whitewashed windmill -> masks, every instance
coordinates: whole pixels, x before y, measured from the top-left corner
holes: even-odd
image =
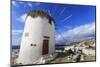
[[[55,55],[55,42],[54,31],[55,33],[54,21],[52,17],[48,15],[48,13],[44,11],[40,10],[35,10],[30,12],[27,14],[27,16],[25,22],[24,32],[23,33],[22,40],[21,42],[19,55],[17,61],[18,64],[24,64],[22,65],[27,64],[31,64],[44,63],[44,61],[51,60],[53,59]],[[50,59],[51,57],[52,59]]]

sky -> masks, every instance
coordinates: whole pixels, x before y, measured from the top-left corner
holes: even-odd
[[[96,10],[95,6],[78,5],[70,4],[64,4],[50,3],[52,4],[48,3],[32,2],[26,2],[16,1],[12,1],[12,12],[11,10],[12,16],[12,45],[20,45],[21,41],[24,28],[25,22],[25,17],[26,17],[28,12],[32,10],[44,10],[48,11],[48,14],[54,18],[55,22],[54,25],[55,23],[55,30],[56,44],[64,44],[68,45],[67,44],[72,42],[86,39],[90,38],[94,38],[95,36],[95,22],[96,24],[95,13]]]

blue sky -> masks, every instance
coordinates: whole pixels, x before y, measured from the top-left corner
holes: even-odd
[[[26,2],[16,1],[12,1],[12,45],[20,45],[22,35],[24,27],[25,18],[28,11],[29,12],[31,10],[44,10],[48,11],[49,15],[50,15],[54,18],[55,22],[55,28],[56,32],[55,30],[56,43],[59,44],[66,44],[70,42],[81,40],[89,38],[94,37],[95,33],[95,6],[86,6],[80,5],[64,4],[54,4],[56,3],[51,4],[47,3],[31,2]]]

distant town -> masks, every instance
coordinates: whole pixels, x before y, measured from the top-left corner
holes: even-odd
[[[56,58],[50,61],[44,62],[49,64],[52,63],[56,63],[71,62],[75,62],[90,61],[95,61],[96,60],[95,57],[96,57],[95,54],[96,47],[95,43],[95,39],[87,39],[89,40],[84,40],[77,42],[73,42],[69,44],[71,45],[56,45],[55,50],[56,56],[57,54]],[[12,64],[17,64],[15,63],[16,61],[15,60],[17,59],[19,51],[19,46],[13,46],[12,49]]]

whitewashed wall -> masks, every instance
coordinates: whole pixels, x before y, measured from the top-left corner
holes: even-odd
[[[54,45],[55,47],[54,34],[54,23],[53,26],[48,23],[49,22],[47,18],[36,17],[34,18],[30,16],[28,17],[27,18],[25,24],[24,32],[23,35],[21,43],[20,53],[19,54],[18,63],[27,64],[33,64],[37,60],[42,57],[42,52],[43,40],[43,36],[49,36],[50,37],[49,48],[49,54],[52,53],[54,53],[54,47],[55,49]],[[36,44],[36,46],[31,46],[31,44]],[[28,33],[28,36],[25,36],[26,33]]]

